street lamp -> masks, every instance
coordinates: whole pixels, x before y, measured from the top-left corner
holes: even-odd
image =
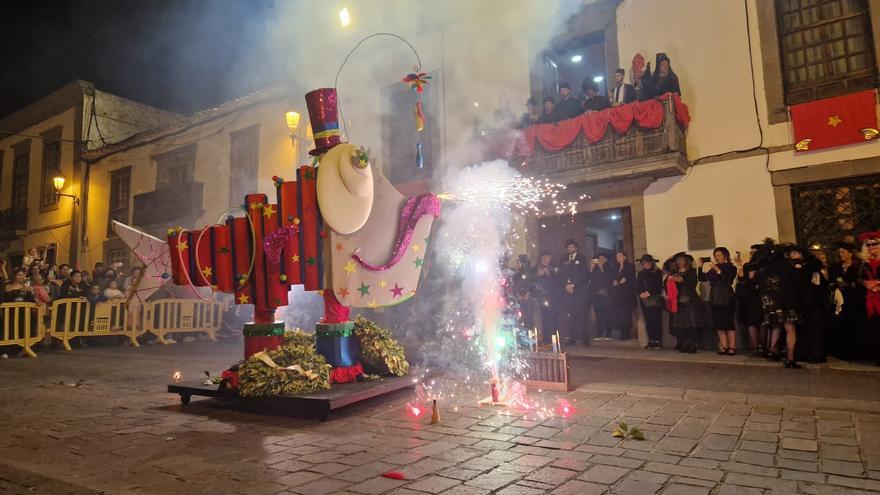
[[[53,177],[53,184],[56,191],[56,196],[60,197],[64,196],[72,198],[75,205],[79,204],[79,199],[75,195],[69,194],[65,194],[61,192],[63,190],[65,183],[65,178],[61,175]]]

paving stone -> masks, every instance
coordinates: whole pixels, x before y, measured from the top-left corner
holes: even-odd
[[[796,460],[807,461],[817,461],[819,457],[817,452],[796,451],[794,450],[780,449],[778,455],[780,457]]]
[[[640,467],[643,463],[641,460],[628,458],[607,456],[597,454],[592,456],[589,460],[591,464],[601,464],[622,467],[631,469]]]
[[[466,485],[491,490],[496,490],[513,482],[523,476],[519,473],[514,473],[495,469],[466,482],[465,483]]]
[[[546,493],[546,490],[516,484],[507,487],[495,493],[501,495],[537,495]]]
[[[719,487],[716,495],[761,495],[762,491],[757,488],[752,488],[728,484],[724,484]]]
[[[844,461],[828,460],[821,460],[821,467],[822,471],[828,474],[835,474],[845,476],[862,476],[864,473],[864,464]]]
[[[715,419],[714,424],[719,426],[738,427],[744,427],[746,420],[746,416],[740,416],[722,415]]]
[[[550,466],[581,472],[586,470],[590,466],[589,462],[576,459],[559,458],[552,462]]]
[[[732,451],[737,442],[738,438],[733,436],[714,434],[708,434],[701,442],[701,447],[708,450],[727,451]]]
[[[532,428],[527,432],[523,434],[524,436],[539,437],[537,438],[549,439],[558,434],[563,430],[556,428],[552,428],[544,426],[537,426]]]
[[[662,495],[709,495],[711,488],[682,484],[671,484],[662,491]]]
[[[778,476],[778,469],[772,467],[768,467],[738,462],[726,462],[720,464],[721,469],[725,471],[772,477]]]
[[[762,488],[780,492],[788,492],[793,493],[797,492],[797,482],[789,480],[782,480],[777,478],[773,478],[737,473],[730,473],[725,480],[728,484],[747,486],[746,487]]]
[[[558,485],[570,478],[574,477],[577,473],[569,470],[552,467],[544,467],[526,477],[526,480],[535,481],[552,485]]]
[[[686,438],[667,437],[659,441],[657,447],[659,451],[682,454],[686,454],[692,450],[697,444],[697,440]]]
[[[595,465],[579,477],[578,479],[585,481],[606,484],[612,484],[616,482],[627,473],[629,472],[629,469],[602,465]]]
[[[743,432],[742,439],[745,440],[758,441],[760,442],[777,443],[779,439],[779,434],[772,432],[748,431],[749,430]]]
[[[708,469],[716,469],[719,465],[719,461],[707,459],[687,457],[681,460],[679,464],[684,466],[697,467]]]
[[[821,473],[810,472],[789,470],[787,469],[780,469],[781,478],[785,479],[801,481],[805,481],[816,484],[820,484],[825,483],[825,475]]]
[[[804,461],[782,458],[777,458],[777,465],[782,468],[800,471],[813,472],[818,472],[818,463],[814,461]]]
[[[344,488],[350,485],[350,482],[329,478],[325,478],[299,486],[290,488],[293,492],[305,495],[322,495],[336,493],[340,492]]]
[[[648,461],[652,461],[673,464],[677,463],[683,458],[680,456],[656,452],[627,451],[624,455],[624,457]]]
[[[579,480],[570,480],[551,492],[554,495],[600,495],[608,491],[606,485],[591,483]]]
[[[763,466],[774,466],[774,456],[770,454],[751,451],[742,450],[734,453],[734,459],[739,462]]]
[[[513,464],[525,465],[536,468],[544,466],[549,463],[553,461],[553,459],[548,457],[537,455],[524,455],[514,459],[510,462]]]
[[[724,474],[720,471],[701,468],[667,464],[653,462],[649,462],[644,469],[655,472],[692,478],[702,479],[712,481],[720,481]]]
[[[324,477],[321,474],[307,471],[300,471],[288,474],[275,479],[276,482],[289,486],[299,486]]]
[[[670,475],[642,470],[633,470],[624,478],[637,481],[643,481],[660,485],[664,485],[669,479]]]
[[[861,479],[831,475],[828,478],[828,483],[831,484],[866,490],[870,490],[876,492],[880,492],[880,481],[867,479]]]
[[[662,485],[648,482],[628,479],[625,479],[612,489],[612,493],[616,495],[652,495],[658,492],[662,487]]]
[[[490,491],[482,488],[460,485],[443,492],[443,495],[488,495]]]
[[[376,477],[348,487],[347,490],[370,495],[377,495],[387,492],[404,484],[406,481],[397,480],[381,477]]]
[[[360,482],[376,476],[393,469],[397,469],[399,466],[381,462],[375,462],[352,468],[333,475],[333,477],[352,482]],[[415,478],[420,477],[423,473],[418,476],[413,477]]]
[[[438,472],[437,474],[444,477],[456,479],[462,481],[466,481],[472,479],[482,473],[482,471],[460,468],[462,467],[455,466]]]
[[[730,459],[731,453],[722,451],[714,451],[702,449],[696,449],[691,455],[691,457],[717,460],[721,461],[725,461]]]
[[[789,438],[783,438],[781,447],[785,449],[803,451],[814,452],[818,451],[818,445],[816,441],[803,439]]]
[[[777,444],[774,442],[760,442],[749,440],[744,440],[740,445],[740,450],[746,450],[767,453],[771,454],[775,454],[777,449]]]
[[[823,445],[820,452],[822,458],[855,462],[861,462],[861,459],[858,447],[854,447],[834,445]]]
[[[440,493],[462,483],[460,480],[447,478],[439,476],[429,476],[407,486],[408,489],[429,493]]]

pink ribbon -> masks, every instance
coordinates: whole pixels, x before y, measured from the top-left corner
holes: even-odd
[[[380,265],[374,265],[365,261],[356,253],[352,253],[352,258],[362,267],[371,271],[386,271],[398,263],[409,248],[418,219],[426,215],[431,215],[435,218],[439,217],[441,208],[440,200],[433,194],[425,193],[408,199],[401,211],[397,235],[393,247],[391,259]]]
[[[263,248],[266,256],[271,263],[276,264],[280,263],[281,253],[289,239],[299,232],[299,225],[294,224],[286,227],[282,227],[277,229],[266,236],[263,243]]]

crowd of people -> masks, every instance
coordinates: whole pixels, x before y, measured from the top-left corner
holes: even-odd
[[[97,262],[91,272],[73,269],[67,264],[56,265],[47,263],[36,249],[32,248],[23,258],[21,266],[11,267],[5,259],[0,258],[0,302],[32,302],[48,307],[56,300],[64,298],[86,298],[93,306],[99,302],[114,300],[126,300],[133,289],[140,275],[141,268],[137,266],[130,269],[127,274],[121,275],[123,268],[121,262],[108,267],[102,262]]]
[[[576,117],[584,113],[599,111],[612,107],[637,101],[645,101],[667,93],[681,94],[678,77],[672,69],[669,57],[664,53],[657,53],[655,71],[651,72],[650,62],[643,67],[638,64],[634,64],[632,83],[625,83],[626,70],[618,67],[613,74],[614,82],[607,95],[600,94],[598,84],[590,77],[585,78],[581,85],[581,97],[573,95],[571,85],[563,81],[558,87],[559,98],[545,97],[540,108],[535,98],[529,98],[526,103],[527,111],[520,119],[519,128],[524,128],[543,123],[554,123]]]
[[[662,263],[647,253],[638,260],[639,270],[624,252],[611,253],[600,250],[591,261],[579,253],[576,241],[568,240],[558,265],[550,252],[543,252],[533,265],[527,255],[521,255],[509,284],[519,303],[522,327],[537,329],[545,341],[558,331],[563,344],[633,338],[635,308],[639,308],[646,329],[648,349],[661,349],[665,318],[679,352],[693,353],[713,346],[719,355],[737,355],[738,327],[753,356],[783,362],[786,368],[800,368],[799,360],[814,363],[825,362],[828,355],[847,360],[871,360],[880,365],[880,231],[860,235],[861,251],[853,238],[839,243],[833,253],[791,244],[779,244],[769,239],[752,246],[747,256],[720,246],[714,249],[712,256],[696,259],[686,252],[677,253]],[[595,319],[595,334],[587,335],[587,322],[592,313]]]

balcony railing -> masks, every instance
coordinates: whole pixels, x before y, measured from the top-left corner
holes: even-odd
[[[677,96],[669,95],[663,100],[632,104],[631,108],[603,110],[604,114],[587,114],[556,124],[544,124],[512,133],[513,139],[502,136],[485,136],[484,143],[488,142],[494,159],[504,154],[521,164],[523,173],[535,176],[546,176],[563,183],[598,182],[622,178],[647,177],[657,178],[684,174],[688,165],[685,142],[686,129],[689,119],[686,107]]]
[[[150,192],[134,195],[133,224],[151,230],[155,227],[167,227],[190,224],[204,213],[204,184],[199,182],[184,182]]]
[[[12,208],[0,211],[0,240],[9,240],[17,238],[22,231],[27,231],[27,209],[15,209]]]

